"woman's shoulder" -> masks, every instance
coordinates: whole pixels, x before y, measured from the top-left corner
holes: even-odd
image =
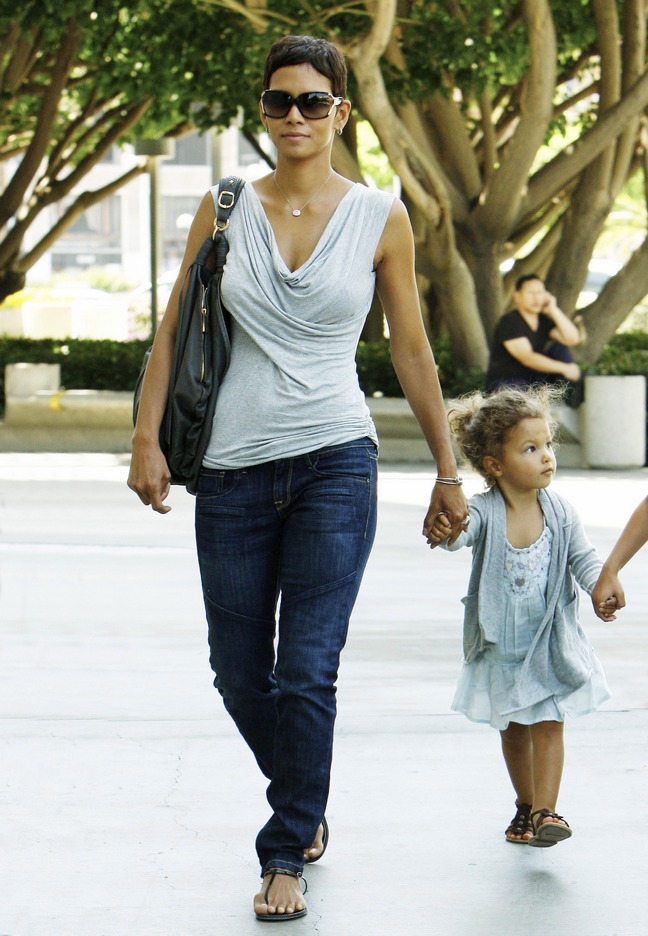
[[[386,202],[392,203],[395,201],[400,201],[394,193],[372,186],[367,185],[356,181],[355,187],[363,192],[365,196],[377,200],[383,200]]]
[[[394,205],[403,203],[391,192],[385,192],[381,189],[373,188],[360,182],[355,182],[345,196],[352,211],[361,211],[366,214],[382,215],[386,218],[390,213]]]
[[[349,193],[357,202],[367,206],[378,208],[388,212],[395,203],[402,204],[395,194],[357,182],[353,186]]]

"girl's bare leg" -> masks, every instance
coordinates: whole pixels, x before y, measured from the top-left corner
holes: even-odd
[[[533,806],[535,810],[545,808],[553,812],[556,808],[564,764],[564,726],[562,722],[546,721],[530,726],[530,733],[532,742],[534,787]],[[548,818],[544,821],[553,821]]]
[[[529,726],[511,722],[507,729],[500,732],[503,753],[508,772],[515,791],[518,803],[532,805],[534,801],[534,764],[532,740]],[[512,840],[528,841],[531,837],[531,833],[527,832],[521,835],[512,833],[507,836]]]

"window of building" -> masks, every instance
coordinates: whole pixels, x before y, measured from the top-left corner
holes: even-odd
[[[119,263],[121,259],[121,200],[119,196],[111,196],[92,206],[80,215],[56,242],[52,251],[52,264],[54,271],[70,267],[86,267],[109,263]],[[56,204],[54,208],[57,219],[61,218],[74,199],[67,198]]]
[[[210,159],[209,139],[207,135],[202,135],[197,132],[193,132],[175,140],[175,157],[164,161],[171,165],[204,165],[209,163]]]

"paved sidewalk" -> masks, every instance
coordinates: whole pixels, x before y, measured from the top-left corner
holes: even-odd
[[[125,485],[125,458],[102,455],[5,455],[0,456],[0,936],[257,936],[261,931],[250,910],[257,877],[253,838],[267,816],[263,781],[211,685],[192,529],[193,499],[180,489],[172,493],[173,512],[162,518],[141,507]],[[466,588],[470,554],[428,551],[419,533],[432,477],[420,469],[392,466],[381,471],[379,533],[357,606],[341,673],[333,784],[328,813],[332,839],[324,861],[308,869],[309,915],[287,925],[292,936],[398,936],[409,931],[432,936],[642,936],[648,932],[646,797],[648,749],[648,552],[634,558],[623,577],[630,606],[612,626],[597,621],[584,597],[581,617],[607,672],[613,696],[601,712],[568,724],[565,774],[560,805],[575,830],[573,839],[551,850],[508,846],[501,833],[515,811],[496,732],[449,712],[460,661],[461,597]],[[594,544],[606,554],[632,510],[648,489],[648,471],[599,472],[571,469],[559,473],[554,485],[578,507]],[[466,493],[478,491],[481,482],[470,476]]]

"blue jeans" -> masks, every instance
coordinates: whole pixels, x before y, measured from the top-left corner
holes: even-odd
[[[262,873],[275,866],[299,872],[304,866],[304,849],[311,846],[325,811],[329,788],[336,703],[335,684],[350,617],[373,542],[376,522],[377,451],[371,439],[360,439],[299,456],[237,470],[203,469],[196,498],[196,535],[214,682],[226,706],[268,780],[267,799],[274,813],[256,838]],[[278,641],[276,614],[279,598]]]

